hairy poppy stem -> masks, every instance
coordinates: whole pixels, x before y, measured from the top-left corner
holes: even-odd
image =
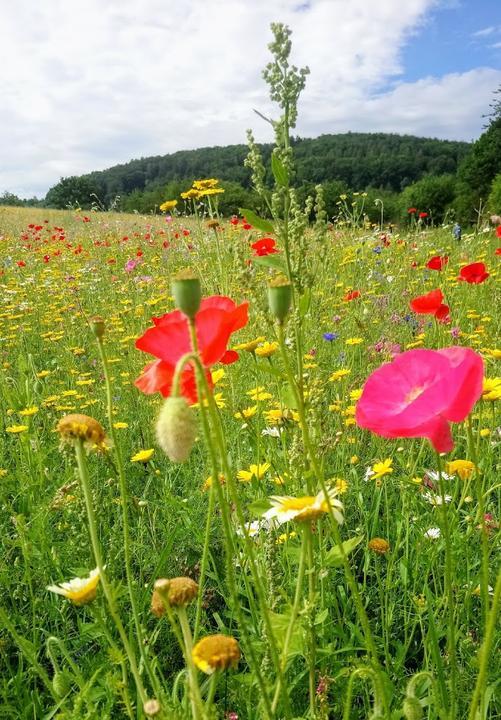
[[[99,540],[88,471],[83,441],[79,438],[75,443],[75,451],[78,469],[86,507],[89,532],[94,559],[99,570],[100,580],[110,613],[121,640],[129,661],[130,666],[136,685],[137,691],[143,704],[147,701],[148,697],[144,687],[137,663],[136,658],[119,615],[115,600],[104,568]]]
[[[443,536],[445,541],[445,574],[444,576],[447,596],[448,616],[448,649],[450,660],[450,668],[451,672],[449,686],[450,697],[449,716],[451,720],[456,719],[456,710],[457,700],[456,695],[458,671],[457,662],[454,605],[453,578],[453,558],[450,534],[450,530],[442,469],[442,464],[440,454],[436,450],[436,455],[438,474],[438,479],[441,501],[440,508],[441,508]]]

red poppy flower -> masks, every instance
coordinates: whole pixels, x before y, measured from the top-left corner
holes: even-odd
[[[478,262],[462,267],[458,279],[458,280],[465,281],[471,284],[479,284],[484,282],[489,277],[489,273],[486,271],[486,267],[484,263]]]
[[[496,236],[499,238],[501,238],[501,225],[498,225],[496,228]]]
[[[357,290],[353,290],[346,293],[343,299],[346,302],[348,302],[358,298],[362,294]]]
[[[501,255],[501,247],[498,247],[495,252],[495,255]]]
[[[153,318],[154,327],[147,330],[136,342],[135,347],[159,358],[145,367],[142,374],[134,383],[143,392],[147,394],[159,392],[165,397],[169,397],[177,361],[186,353],[191,351],[188,320],[179,309],[157,318]],[[196,331],[202,363],[207,370],[207,379],[211,386],[211,381],[208,369],[218,362],[232,362],[236,359],[232,353],[226,349],[231,334],[245,326],[248,320],[248,302],[237,305],[229,298],[222,296],[213,296],[203,299],[195,318]],[[183,371],[181,377],[181,393],[192,402],[197,402],[195,375],[193,365],[188,365]]]
[[[419,214],[419,218],[422,219],[424,219],[428,217],[428,213],[426,212],[420,212]]]
[[[438,351],[423,349],[411,350],[396,356],[391,363],[386,363],[372,373],[366,382],[356,409],[356,420],[358,425],[380,436],[389,438],[412,437],[427,437],[437,452],[449,452],[454,448],[449,422],[462,422],[469,414],[482,393],[483,375],[483,362],[481,357],[471,349],[462,347],[450,347]]]
[[[275,246],[276,246],[276,241],[271,238],[266,237],[262,238],[251,244],[251,247],[254,251],[254,256],[265,256],[271,254],[277,253],[278,251]]]
[[[435,289],[422,296],[419,296],[410,301],[410,307],[416,314],[430,314],[435,316],[440,321],[447,322],[449,318],[449,307],[443,303],[444,297],[442,291],[439,289]]]
[[[441,270],[448,262],[449,258],[446,254],[445,256],[435,256],[430,259],[426,265],[427,269],[437,270]]]
[[[415,214],[417,211],[417,209],[413,207],[409,208],[407,209],[408,214]]]

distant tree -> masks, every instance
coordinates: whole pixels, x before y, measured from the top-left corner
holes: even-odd
[[[470,152],[461,164],[458,170],[458,176],[457,195],[455,205],[457,216],[460,221],[466,223],[473,223],[477,221],[477,213],[481,206],[485,205],[491,191],[491,187],[494,179],[501,171],[501,117],[498,112],[498,116],[493,119],[487,129],[474,144]]]
[[[427,176],[407,187],[402,193],[400,201],[401,211],[402,218],[407,217],[407,208],[414,207],[422,212],[427,212],[430,219],[436,223],[441,223],[444,219],[446,213],[454,201],[456,180],[454,175],[448,174],[439,176]]]
[[[99,187],[97,183],[85,176],[73,176],[65,178],[61,178],[60,182],[51,188],[48,192],[45,199],[45,206],[63,209],[72,206],[77,206],[83,209],[87,209],[91,208],[94,200],[94,195],[99,196]]]
[[[0,206],[37,206],[41,204],[41,201],[37,197],[33,197],[28,199],[23,199],[14,194],[6,190],[0,197]]]
[[[6,191],[0,196],[0,205],[5,206],[23,206],[26,202],[20,198],[16,195],[10,192]]]
[[[490,214],[501,215],[501,173],[499,173],[494,179],[492,183],[489,196],[487,200],[486,208]]]

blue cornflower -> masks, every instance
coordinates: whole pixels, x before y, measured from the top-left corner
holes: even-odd
[[[339,334],[337,333],[327,332],[323,334],[323,338],[327,341],[331,342],[338,339],[339,338]]]

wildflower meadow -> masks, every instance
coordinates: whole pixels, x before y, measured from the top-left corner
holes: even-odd
[[[476,228],[454,237],[451,224],[432,228],[416,207],[401,227],[363,222],[363,193],[340,197],[338,220],[326,216],[321,186],[302,204],[294,189],[294,154],[289,139],[308,72],[289,64],[291,48],[288,28],[275,24],[270,63],[263,74],[279,109],[271,167],[265,167],[251,133],[247,162],[263,210],[241,209],[239,215],[226,219],[217,212],[224,181],[202,177],[179,198],[166,198],[160,215],[0,207],[0,513],[2,552],[0,571],[0,717],[29,719],[316,720],[482,720],[501,717],[499,645],[499,443],[499,272],[501,227]],[[266,172],[274,176],[271,190],[264,181]]]

